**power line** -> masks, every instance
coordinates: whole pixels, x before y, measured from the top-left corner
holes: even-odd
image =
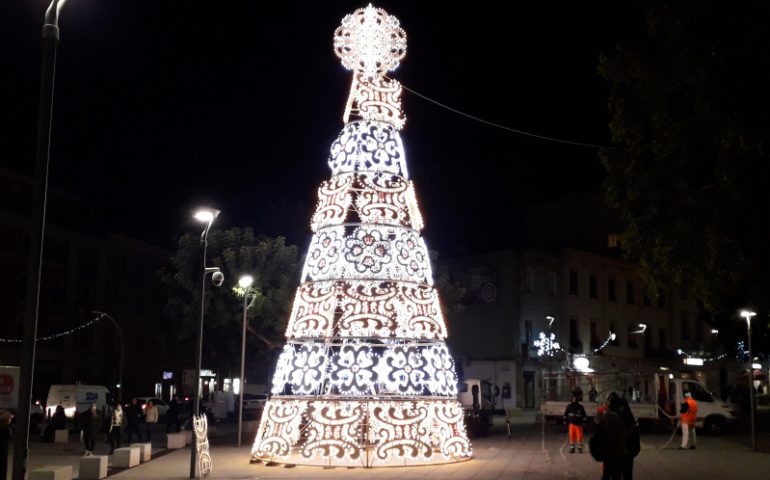
[[[594,149],[605,148],[610,148],[610,146],[579,142],[552,137],[537,134],[501,125],[461,111],[451,107],[418,92],[402,84],[401,85],[403,89],[425,100],[450,111],[457,114],[478,122],[497,128],[514,133],[547,141]]]

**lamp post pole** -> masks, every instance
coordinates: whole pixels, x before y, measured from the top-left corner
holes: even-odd
[[[206,278],[209,273],[219,272],[219,268],[206,266],[206,260],[208,241],[208,233],[214,221],[220,213],[218,210],[208,209],[198,211],[195,215],[195,219],[207,223],[201,236],[201,242],[203,246],[202,267],[203,265],[202,282],[200,315],[196,331],[196,349],[195,353],[196,373],[195,379],[196,389],[196,393],[193,406],[193,412],[195,416],[200,415],[201,381],[203,330],[203,326],[205,311]],[[197,462],[197,443],[194,438],[191,447],[190,471],[189,478],[196,478]],[[194,425],[193,421],[190,425]]]
[[[22,353],[18,401],[17,432],[14,444],[12,480],[24,480],[26,472],[29,437],[29,414],[32,395],[36,349],[36,339],[39,314],[40,292],[46,219],[51,126],[57,46],[59,42],[58,18],[61,9],[66,0],[52,0],[45,14],[42,35],[43,39],[40,94],[38,112],[38,121],[32,218],[34,223],[30,231],[30,256],[28,266],[26,306],[23,334]]]
[[[120,357],[118,375],[118,385],[117,398],[118,402],[122,404],[123,380],[124,362],[125,350],[124,339],[122,333],[122,329],[115,319],[105,312],[96,311],[92,311],[92,313],[99,315],[110,320],[117,330],[120,347]]]
[[[243,303],[242,334],[241,357],[239,386],[240,390],[238,421],[238,435],[237,446],[240,448],[242,444],[242,427],[243,409],[245,370],[246,332],[247,334],[247,310],[249,305],[248,298],[253,280],[253,276],[245,275],[239,279],[239,286],[243,289]]]
[[[757,314],[752,311],[744,310],[739,314],[746,319],[747,325],[748,348],[749,380],[750,413],[751,433],[751,445],[753,450],[757,451],[755,424],[754,388],[753,381],[753,362],[751,336],[751,318]]]

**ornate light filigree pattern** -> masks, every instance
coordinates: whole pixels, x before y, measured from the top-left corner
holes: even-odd
[[[314,232],[326,226],[342,225],[344,223],[361,223],[407,227],[419,231],[423,225],[421,215],[417,206],[413,183],[399,176],[383,173],[348,173],[335,176],[322,184],[318,191],[319,198],[316,209],[311,221],[311,228]]]
[[[252,453],[254,456],[293,463],[304,463],[314,465],[328,465],[331,458],[334,465],[349,466],[376,466],[415,465],[450,462],[470,458],[471,450],[463,422],[463,411],[457,400],[417,400],[413,401],[363,400],[336,401],[322,400],[305,401],[288,398],[273,398],[268,402]],[[296,432],[299,424],[304,424],[305,437],[301,438]]]
[[[286,333],[288,338],[345,338],[356,337],[442,340],[446,338],[446,328],[435,288],[425,285],[395,282],[349,281],[326,282],[307,282],[298,289]]]
[[[331,146],[328,163],[334,175],[349,172],[384,172],[408,178],[405,155],[401,138],[398,132],[392,125],[381,122],[360,120],[348,123],[343,129]]]
[[[378,77],[388,71],[394,70],[406,53],[406,35],[397,18],[388,14],[382,9],[375,8],[371,5],[357,10],[353,14],[347,15],[343,18],[341,26],[336,29],[334,36],[334,48],[344,67],[362,73],[371,78]]]
[[[415,231],[399,227],[372,225],[363,225],[354,228],[351,234],[346,235],[344,226],[328,227],[321,229],[313,236],[306,259],[302,277],[303,281],[335,280],[337,279],[398,280],[432,285],[433,281],[427,248],[422,238],[417,235]]]
[[[277,394],[290,393],[300,395],[317,395],[350,397],[386,395],[403,396],[425,395],[434,396],[457,396],[457,379],[454,373],[454,363],[444,344],[424,344],[413,342],[395,345],[367,342],[363,340],[331,342],[322,340],[307,340],[302,342],[288,344],[283,351],[274,375],[272,393]]]
[[[383,75],[396,67],[406,51],[405,35],[395,18],[371,5],[347,16],[335,34],[335,49],[344,66],[354,70],[352,87],[345,109],[345,125],[332,145],[328,162],[333,176],[319,187],[317,208],[311,220],[312,238],[286,332],[288,340],[277,361],[271,392],[252,450],[252,457],[295,464],[333,466],[400,466],[454,462],[470,458],[471,448],[465,430],[463,409],[456,400],[457,382],[453,360],[444,342],[447,335],[426,246],[420,234],[423,224],[414,187],[408,176],[404,149],[399,131],[405,125],[400,100],[402,85]],[[348,122],[352,114],[361,119]]]

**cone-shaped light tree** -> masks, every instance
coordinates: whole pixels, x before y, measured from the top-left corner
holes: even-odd
[[[417,465],[460,461],[470,457],[471,449],[463,422],[463,411],[457,399],[457,376],[445,342],[447,334],[425,244],[421,236],[422,223],[399,132],[405,121],[400,102],[401,85],[385,75],[396,68],[406,52],[406,37],[396,18],[370,5],[345,17],[334,35],[334,47],[344,66],[353,71],[353,80],[343,119],[345,126],[332,145],[328,162],[333,175],[319,187],[317,208],[311,220],[312,238],[286,333],[288,341],[279,357],[273,380],[272,396],[265,407],[252,451],[253,459],[308,465],[367,466]]]

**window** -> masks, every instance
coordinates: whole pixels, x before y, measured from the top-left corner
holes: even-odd
[[[608,234],[607,238],[607,242],[608,248],[618,248],[620,245],[619,239],[619,235],[615,233],[611,234]]]
[[[683,382],[682,385],[683,394],[689,392],[692,396],[693,399],[697,402],[713,402],[713,398],[700,384],[693,382]]]
[[[535,279],[534,270],[530,267],[525,268],[525,292],[534,292],[534,287]]]
[[[645,289],[643,292],[643,304],[646,306],[651,306],[651,300],[647,291]]]
[[[578,275],[576,271],[570,271],[569,276],[569,291],[570,295],[579,295],[578,280]]]
[[[528,347],[529,348],[532,344],[532,322],[530,321],[525,321],[525,342]]]
[[[590,275],[589,276],[589,294],[590,298],[598,298],[597,280],[597,276],[592,274]]]
[[[600,345],[600,340],[598,336],[598,323],[595,319],[590,322],[590,339],[591,349],[593,350],[597,349]]]
[[[559,279],[558,277],[558,273],[551,271],[549,274],[549,296],[558,296],[558,283]]]
[[[661,289],[658,290],[657,302],[658,308],[665,308],[666,304],[665,291]]]
[[[658,337],[659,343],[659,348],[662,349],[666,349],[666,332],[664,328],[660,328]]]
[[[633,281],[627,281],[626,286],[626,302],[629,304],[634,304],[635,302],[635,294],[634,285]]]
[[[570,346],[572,349],[573,353],[582,353],[582,344],[580,341],[580,336],[578,320],[577,318],[570,318]]]
[[[610,278],[609,280],[608,278],[608,300],[611,301],[617,301],[616,294],[616,283],[614,278]]]
[[[681,312],[680,316],[681,324],[681,340],[688,340],[690,337],[690,327],[689,316],[688,312]]]

